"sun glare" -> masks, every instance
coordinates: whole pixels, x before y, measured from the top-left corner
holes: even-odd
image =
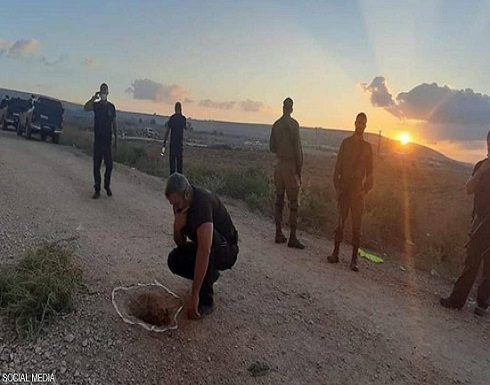
[[[411,134],[406,133],[402,133],[400,136],[400,142],[402,145],[406,145],[410,143],[412,139],[410,135]]]

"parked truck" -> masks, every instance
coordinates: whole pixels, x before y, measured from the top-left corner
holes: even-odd
[[[27,120],[28,112],[31,106],[31,102],[29,100],[18,98],[11,98],[8,103],[2,117],[1,126],[3,130],[7,130],[11,125],[16,130],[18,130],[19,122]]]
[[[29,110],[24,119],[21,120],[18,125],[17,134],[21,136],[24,135],[27,139],[31,138],[33,134],[39,134],[43,142],[48,136],[52,138],[52,142],[57,144],[63,129],[64,117],[63,119],[64,110],[61,101],[45,97],[39,97],[32,102],[32,106]]]

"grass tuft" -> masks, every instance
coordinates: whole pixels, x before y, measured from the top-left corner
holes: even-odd
[[[73,262],[73,249],[54,243],[50,243],[33,250],[29,250],[22,261],[16,266],[7,267],[0,270],[0,308],[4,309],[14,320],[17,333],[21,339],[37,338],[42,329],[53,320],[55,316],[73,311],[73,298],[76,287],[81,281],[81,272]]]

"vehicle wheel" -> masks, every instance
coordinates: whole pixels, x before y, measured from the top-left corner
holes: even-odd
[[[32,135],[32,128],[29,122],[26,125],[25,129],[26,135],[26,139],[31,139]]]
[[[53,134],[52,139],[52,140],[54,144],[58,144],[59,142],[59,134]]]
[[[40,137],[41,135],[41,141],[45,141],[47,136],[46,133],[42,132],[41,131]]]

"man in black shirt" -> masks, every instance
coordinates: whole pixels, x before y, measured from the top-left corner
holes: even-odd
[[[0,103],[0,123],[2,126],[3,129],[3,121],[4,117],[6,114],[9,102],[9,95],[6,95],[2,100]]]
[[[175,103],[175,112],[165,124],[166,130],[163,147],[165,147],[170,131],[170,143],[169,160],[170,174],[172,174],[176,171],[182,174],[183,162],[183,132],[186,127],[186,117],[182,115],[182,107],[180,102]]]
[[[100,91],[96,92],[92,98],[85,104],[84,111],[94,111],[94,143],[93,162],[94,186],[95,192],[92,198],[96,199],[100,197],[101,181],[100,169],[103,159],[106,167],[104,178],[104,187],[109,197],[113,195],[110,187],[111,175],[113,164],[111,147],[112,141],[112,135],[114,135],[114,149],[117,149],[117,137],[116,114],[115,106],[106,99],[109,93],[107,84],[103,83],[100,87]]]
[[[0,109],[3,109],[7,107],[9,102],[9,95],[6,95],[2,100],[0,103]]]
[[[468,180],[466,184],[466,192],[469,194],[474,194],[474,203],[473,218],[469,240],[466,246],[466,253],[465,266],[463,272],[455,284],[451,295],[447,298],[442,298],[440,301],[441,305],[447,308],[459,309],[463,308],[473,285],[483,259],[483,270],[482,279],[478,289],[477,298],[477,306],[474,313],[481,316],[485,315],[489,305],[490,291],[490,131],[487,136],[487,158],[477,163],[474,168],[472,175]]]
[[[174,240],[177,246],[168,256],[168,266],[173,273],[189,279],[193,280],[191,296],[188,306],[188,316],[192,319],[197,319],[212,312],[214,307],[213,294],[213,284],[219,277],[219,270],[229,269],[235,264],[238,253],[238,233],[224,205],[216,195],[205,190],[191,185],[185,176],[178,173],[173,173],[168,180],[165,192],[166,197],[173,206],[174,216]]]

